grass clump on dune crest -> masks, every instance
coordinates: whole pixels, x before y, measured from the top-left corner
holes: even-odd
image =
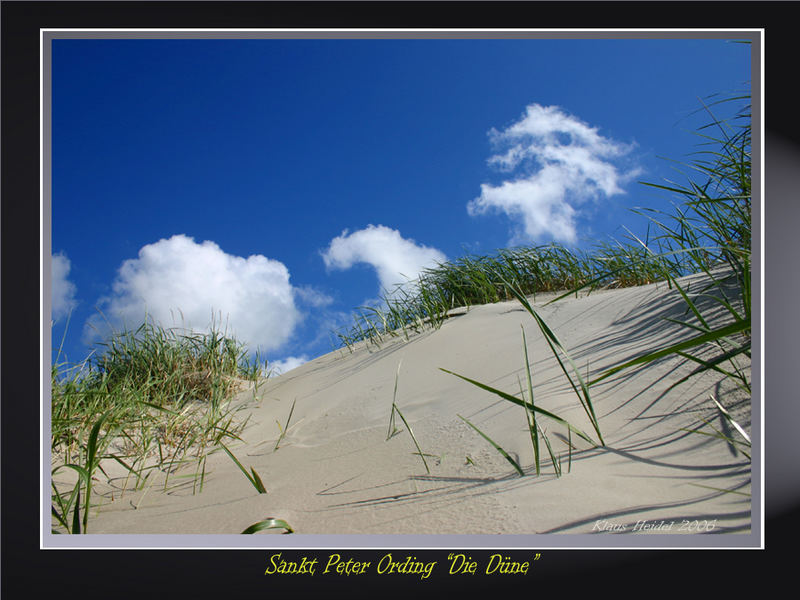
[[[258,357],[251,361],[243,345],[215,330],[205,333],[170,330],[146,322],[137,329],[115,334],[101,346],[102,354],[92,354],[79,365],[59,363],[60,353],[54,362],[51,379],[51,451],[54,459],[52,499],[55,524],[65,532],[82,533],[86,531],[91,497],[93,472],[103,469],[102,460],[112,461],[122,467],[126,475],[120,491],[123,495],[129,486],[138,491],[162,473],[165,490],[172,483],[192,479],[193,491],[202,490],[207,456],[221,446],[224,439],[235,438],[245,425],[228,402],[244,383],[256,381],[262,371]],[[54,478],[69,473],[77,477],[77,482],[56,482]],[[194,465],[193,474],[174,475],[181,468]],[[78,522],[69,518],[80,510],[83,514]]]
[[[624,287],[652,283],[663,278],[660,265],[644,250],[631,245],[611,244],[598,245],[594,252],[572,249],[556,244],[504,249],[493,255],[464,257],[424,270],[412,286],[400,286],[383,296],[380,307],[361,307],[350,326],[335,333],[341,345],[352,350],[357,343],[363,341],[378,346],[385,340],[397,337],[408,339],[410,334],[441,326],[452,309],[512,300],[514,296],[509,283],[526,296],[569,289]]]
[[[336,333],[342,346],[352,349],[359,341],[380,346],[382,341],[441,326],[452,309],[515,299],[517,292],[527,297],[546,292],[564,292],[558,299],[584,291],[635,286],[665,281],[680,291],[696,321],[692,326],[705,333],[713,331],[694,299],[675,280],[683,276],[703,273],[710,282],[700,295],[719,303],[744,334],[748,333],[751,314],[751,118],[747,104],[730,119],[716,118],[713,109],[746,102],[748,96],[735,96],[704,107],[711,116],[710,123],[697,132],[704,142],[694,161],[683,166],[689,171],[686,183],[643,184],[678,196],[673,215],[647,208],[634,211],[646,219],[647,235],[640,236],[630,233],[621,241],[600,242],[585,250],[551,244],[498,250],[492,255],[463,257],[424,270],[416,280],[385,294],[379,307],[362,307],[350,326]],[[749,351],[749,344],[726,349],[740,355]]]

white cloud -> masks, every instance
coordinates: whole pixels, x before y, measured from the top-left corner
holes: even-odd
[[[137,258],[124,261],[112,286],[113,293],[100,301],[102,312],[117,327],[138,327],[146,317],[165,327],[179,326],[198,331],[208,331],[212,326],[246,344],[251,351],[276,349],[288,340],[301,317],[294,303],[293,289],[289,281],[289,272],[281,262],[258,255],[243,258],[225,253],[218,245],[208,240],[199,244],[186,235],[177,235],[142,247]],[[95,315],[87,325],[87,336],[90,340],[98,337],[90,329],[106,333],[101,316]]]
[[[75,297],[76,293],[76,286],[67,278],[71,269],[71,264],[68,258],[63,254],[52,255],[51,270],[52,291],[51,308],[51,319],[55,321],[67,315],[74,309],[77,304]]]
[[[308,305],[316,308],[320,308],[328,306],[333,303],[334,299],[330,296],[319,291],[310,286],[302,286],[294,288],[295,297],[300,301]]]
[[[559,107],[530,104],[521,119],[502,131],[492,129],[489,133],[492,142],[499,152],[489,158],[489,163],[503,172],[517,175],[497,185],[481,184],[481,194],[467,205],[468,213],[472,216],[498,211],[507,214],[519,228],[512,239],[517,242],[537,239],[548,234],[558,241],[573,243],[577,240],[576,219],[579,213],[579,206],[585,202],[624,193],[621,185],[635,175],[636,171],[622,172],[614,162],[630,152],[633,147],[601,136],[595,128],[564,112]]]
[[[433,267],[447,260],[446,256],[437,249],[417,244],[414,240],[404,239],[398,231],[381,225],[370,225],[364,229],[351,233],[345,232],[332,240],[328,248],[321,254],[328,269],[348,269],[357,263],[370,264],[376,271],[382,291],[390,292],[394,290],[397,284],[403,284],[416,279],[423,269]]]
[[[267,366],[269,371],[274,375],[278,375],[286,373],[300,366],[309,360],[308,356],[304,355],[298,357],[291,356],[284,359],[269,362]]]

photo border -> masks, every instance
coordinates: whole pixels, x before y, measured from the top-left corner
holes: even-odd
[[[295,550],[446,549],[564,550],[647,549],[751,549],[764,547],[763,472],[763,436],[755,433],[763,430],[763,258],[763,109],[764,28],[724,29],[671,29],[491,28],[110,28],[41,28],[40,33],[40,115],[41,137],[40,175],[41,229],[41,411],[41,457],[42,463],[40,549],[215,549],[238,550],[264,548]],[[425,534],[415,535],[331,535],[297,534],[286,536],[251,536],[208,534],[90,534],[77,537],[50,534],[50,454],[49,433],[51,339],[48,316],[50,312],[49,271],[51,216],[50,141],[50,48],[53,40],[62,39],[464,39],[557,39],[746,39],[751,41],[752,72],[753,164],[755,221],[753,275],[759,283],[760,297],[753,299],[759,319],[754,325],[754,337],[759,340],[754,352],[752,367],[755,393],[752,399],[752,427],[755,449],[752,466],[751,533],[706,536],[665,534],[535,534],[503,535],[499,545],[497,535],[464,534],[454,535]]]
[[[2,267],[2,437],[2,512],[2,592],[45,591],[69,598],[101,590],[123,599],[174,591],[205,598],[225,594],[302,592],[333,594],[439,591],[446,593],[485,591],[497,594],[507,590],[542,593],[584,590],[638,595],[667,585],[677,592],[697,595],[742,590],[742,582],[753,578],[779,585],[789,574],[776,552],[793,546],[800,521],[800,474],[796,459],[797,424],[800,420],[800,404],[796,396],[796,348],[800,333],[795,299],[800,297],[800,278],[793,276],[798,261],[797,232],[800,210],[796,197],[800,184],[800,121],[796,117],[795,77],[796,35],[791,2],[735,2],[723,8],[720,2],[223,2],[41,2],[23,0],[0,2],[2,57]],[[39,178],[39,28],[59,26],[114,27],[134,25],[227,25],[236,27],[346,24],[354,27],[399,22],[418,24],[481,24],[500,28],[530,23],[545,27],[576,23],[589,26],[653,23],[690,29],[710,24],[765,29],[767,81],[762,117],[768,116],[759,146],[766,149],[762,174],[762,194],[767,206],[758,229],[763,235],[761,298],[755,298],[766,344],[760,363],[764,393],[769,395],[768,410],[758,429],[764,451],[762,529],[771,532],[763,549],[734,551],[708,549],[678,550],[550,550],[532,575],[523,578],[447,577],[420,587],[419,580],[398,576],[371,579],[264,577],[267,554],[260,550],[39,550],[40,504],[40,400],[36,382],[40,376],[38,332],[41,320]],[[441,553],[423,550],[415,555],[441,557]]]

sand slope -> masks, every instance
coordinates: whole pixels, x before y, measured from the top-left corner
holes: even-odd
[[[259,495],[228,456],[221,452],[210,457],[203,493],[193,495],[191,483],[163,492],[158,486],[139,492],[104,490],[106,502],[91,519],[92,533],[236,534],[265,517],[285,518],[299,534],[507,534],[633,532],[637,521],[672,526],[646,532],[678,533],[683,520],[708,522],[713,532],[747,533],[751,529],[750,460],[721,440],[685,432],[707,418],[719,428],[722,420],[707,396],[716,395],[749,431],[749,399],[715,376],[702,376],[664,394],[665,390],[694,367],[674,358],[617,375],[593,387],[593,397],[606,447],[594,447],[575,436],[569,472],[565,427],[541,418],[556,453],[562,457],[563,477],[557,478],[542,443],[542,475],[534,476],[532,447],[523,409],[440,370],[444,368],[516,395],[524,378],[521,327],[525,330],[533,373],[536,404],[566,419],[596,439],[596,435],[532,317],[515,301],[465,309],[435,330],[373,346],[333,352],[241,394],[237,399],[251,416],[243,440],[229,445],[246,467],[257,469],[269,492]],[[537,296],[533,304],[582,369],[594,376],[603,370],[688,335],[665,318],[686,318],[680,296],[663,283],[643,287],[599,292],[543,306],[548,297]],[[396,373],[401,361],[396,400],[427,457],[428,473],[405,426],[397,418],[398,433],[386,441]],[[527,474],[524,478],[493,448],[458,416],[467,418],[519,460]],[[277,451],[274,445],[295,401],[290,428]],[[722,493],[710,488],[733,490],[737,493]]]

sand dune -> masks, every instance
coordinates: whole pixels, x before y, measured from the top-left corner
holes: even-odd
[[[749,533],[751,528],[750,460],[722,440],[686,432],[708,418],[717,428],[726,426],[708,396],[713,393],[749,431],[751,401],[718,376],[705,375],[665,392],[694,367],[675,357],[610,377],[591,389],[605,447],[595,447],[573,434],[571,457],[567,448],[567,430],[561,424],[539,418],[563,467],[558,478],[542,443],[542,474],[535,476],[531,441],[523,409],[441,370],[446,369],[516,395],[525,379],[521,327],[527,336],[536,404],[559,415],[596,440],[597,435],[532,317],[515,301],[460,310],[439,329],[373,346],[332,352],[240,394],[235,401],[251,416],[240,442],[229,446],[246,468],[255,468],[269,492],[260,495],[223,451],[209,458],[203,492],[194,494],[191,483],[163,492],[157,484],[145,490],[120,492],[120,478],[97,490],[106,499],[91,521],[92,534],[236,534],[268,516],[287,520],[298,534],[375,535],[503,534],[508,535],[591,533],[694,533],[697,527],[717,533]],[[686,330],[664,319],[686,317],[681,297],[663,283],[634,288],[603,291],[546,305],[547,295],[532,299],[539,313],[564,344],[580,369],[590,376],[687,335]],[[397,419],[398,433],[386,440],[398,367],[397,404],[424,452],[428,473],[404,424]],[[526,472],[524,477],[459,416],[465,417],[516,458]],[[289,428],[276,451],[276,443],[294,402]]]

